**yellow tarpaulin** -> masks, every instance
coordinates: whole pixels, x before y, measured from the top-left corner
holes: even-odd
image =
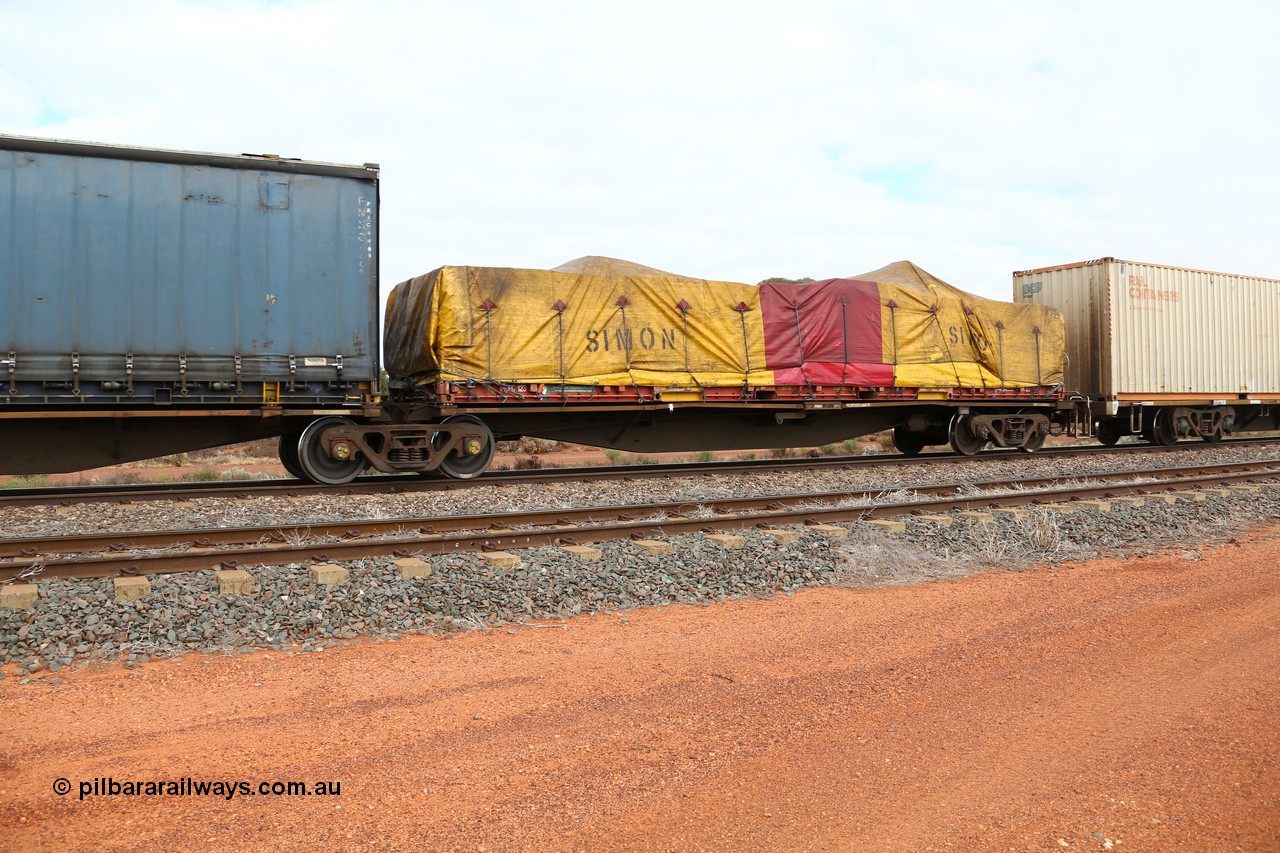
[[[690,278],[623,261],[589,256],[549,270],[447,266],[397,285],[388,303],[385,331],[387,367],[392,375],[427,381],[438,379],[521,383],[676,387],[843,383],[928,388],[1001,388],[1055,385],[1061,383],[1064,347],[1062,315],[1043,306],[986,300],[957,289],[906,261],[862,275],[807,284],[754,285]]]
[[[686,278],[610,259],[588,258],[567,266],[569,270],[444,267],[396,286],[388,303],[385,340],[388,370],[394,375],[466,380],[612,385],[707,386],[773,384],[766,368],[758,289],[751,285]]]
[[[1062,381],[1065,338],[1062,314],[1039,306],[990,300],[959,290],[909,262],[900,262],[850,278],[878,282],[881,299],[881,324],[884,362],[895,366],[895,385],[903,387],[1008,387],[1057,385]]]

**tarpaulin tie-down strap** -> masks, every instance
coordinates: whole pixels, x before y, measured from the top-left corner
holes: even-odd
[[[810,395],[813,396],[813,384],[809,379],[805,367],[806,362],[808,358],[800,315],[800,307],[798,302],[792,306],[794,318],[794,322],[800,356],[799,365],[801,377],[805,385],[810,391]]]
[[[637,388],[641,384],[635,380],[632,357],[632,340],[627,318],[627,307],[631,304],[629,299],[624,295],[620,295],[615,304],[619,309],[621,316],[622,340],[621,348],[624,352],[625,366],[631,380],[631,384]],[[640,402],[644,402],[644,395],[642,391],[637,390],[637,397]]]
[[[564,346],[564,312],[568,306],[563,300],[558,300],[551,308],[557,312],[558,333],[559,375],[561,383],[561,391],[563,396],[568,396],[565,390],[566,376]]]
[[[488,299],[481,303],[480,307],[485,313],[486,353],[486,371],[485,378],[491,382],[494,378],[492,372],[492,346],[491,319],[492,311],[497,307],[495,303]]]
[[[999,359],[1000,367],[999,376],[1002,387],[1005,381],[1004,333],[1005,326],[1002,321],[998,320],[995,325],[997,330],[998,336]]]
[[[898,363],[898,340],[896,316],[897,302],[891,298],[886,305],[890,311],[890,321],[892,336],[892,359],[891,363],[895,365]]]
[[[739,315],[741,320],[744,354],[744,362],[745,366],[744,379],[744,390],[749,384],[751,371],[749,338],[747,327],[746,314],[750,309],[746,302],[741,302],[733,308]]]
[[[937,325],[939,338],[942,342],[947,354],[948,361],[951,366],[956,382],[956,387],[962,387],[962,382],[946,335],[942,327],[939,315],[939,305],[935,302],[930,306],[929,311],[935,324]]]
[[[1035,339],[1036,359],[1036,381],[1037,385],[1042,384],[1041,361],[1041,339],[1042,333],[1039,326],[1034,326],[1032,332]]]
[[[840,391],[843,391],[847,383],[849,360],[848,317],[848,298],[842,294],[840,298],[841,308],[842,350],[842,368],[840,386]]]
[[[690,363],[689,332],[688,315],[693,306],[687,300],[682,298],[675,306],[681,312],[682,322],[684,365],[693,385],[702,387],[693,371]]]

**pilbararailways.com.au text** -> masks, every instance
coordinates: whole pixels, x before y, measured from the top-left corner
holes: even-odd
[[[190,797],[215,796],[230,800],[238,796],[341,796],[341,781],[268,781],[254,782],[235,780],[201,780],[185,777],[174,780],[116,780],[111,776],[78,781],[78,793],[80,801],[92,797]],[[72,792],[73,786],[69,779],[60,777],[53,782],[53,791],[62,797]]]

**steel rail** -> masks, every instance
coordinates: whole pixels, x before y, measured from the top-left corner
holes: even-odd
[[[129,574],[182,572],[226,566],[280,565],[315,560],[331,560],[535,547],[543,545],[597,542],[644,534],[673,535],[694,532],[881,518],[917,513],[1018,506],[1183,490],[1266,479],[1280,479],[1280,463],[1273,461],[1270,468],[1251,463],[1218,466],[1185,477],[1185,468],[1127,472],[1130,480],[1160,472],[1175,475],[1142,482],[1112,482],[1083,486],[1070,477],[1040,478],[1024,481],[951,485],[952,492],[922,499],[850,506],[806,507],[813,502],[843,503],[863,497],[888,494],[885,490],[764,497],[475,516],[461,522],[474,526],[487,521],[489,529],[452,535],[414,530],[415,536],[373,541],[363,536],[312,544],[277,542],[230,550],[151,554],[114,554],[62,560],[23,559],[0,565],[0,583],[21,577],[48,578],[82,578]],[[424,519],[370,523],[392,526],[375,535],[404,534],[406,526]],[[962,490],[988,487],[1016,489],[999,493],[959,494]],[[705,508],[722,515],[692,518],[682,513]],[[1030,490],[1037,485],[1068,481],[1057,489]],[[550,524],[557,526],[535,530],[516,530],[516,525],[536,527]],[[653,518],[635,520],[636,512],[648,512]],[[265,533],[279,532],[280,528],[254,528]]]
[[[183,545],[204,549],[227,545],[280,544],[303,537],[352,539],[412,533],[434,534],[491,528],[500,529],[522,526],[555,526],[610,521],[642,511],[651,514],[681,514],[706,505],[719,511],[737,512],[817,502],[833,503],[871,499],[883,495],[903,492],[940,497],[959,494],[966,490],[993,491],[1043,488],[1069,480],[1108,481],[1173,478],[1185,475],[1189,467],[1111,471],[1085,476],[1062,475],[959,483],[925,484],[890,484],[874,488],[719,499],[668,501],[637,505],[539,510],[436,517],[405,517],[397,519],[322,521],[283,525],[175,530],[127,531],[0,540],[0,559],[32,558],[57,554],[170,548]],[[1280,471],[1280,459],[1193,466],[1199,474],[1264,475]]]
[[[245,498],[278,494],[290,496],[333,494],[346,495],[425,492],[518,484],[537,484],[564,481],[586,481],[750,473],[842,467],[890,467],[921,462],[988,462],[1028,459],[1017,450],[991,449],[969,458],[948,451],[923,453],[911,458],[895,453],[866,456],[801,457],[777,459],[736,460],[702,463],[678,462],[614,466],[587,466],[509,471],[491,471],[471,481],[413,475],[376,475],[363,477],[342,486],[317,485],[294,479],[216,481],[196,484],[185,482],[87,486],[18,488],[0,490],[0,506],[10,506],[196,499],[211,497]],[[1276,443],[1276,437],[1253,437],[1227,440],[1212,445],[1189,441],[1170,446],[1139,444],[1110,446],[1092,445],[1049,448],[1038,451],[1031,458],[1096,454],[1139,453],[1143,454],[1216,449],[1237,445]]]

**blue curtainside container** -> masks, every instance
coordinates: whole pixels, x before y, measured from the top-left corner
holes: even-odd
[[[355,405],[376,393],[378,373],[378,167],[348,166],[249,155],[231,156],[0,136],[0,408],[113,408]]]

